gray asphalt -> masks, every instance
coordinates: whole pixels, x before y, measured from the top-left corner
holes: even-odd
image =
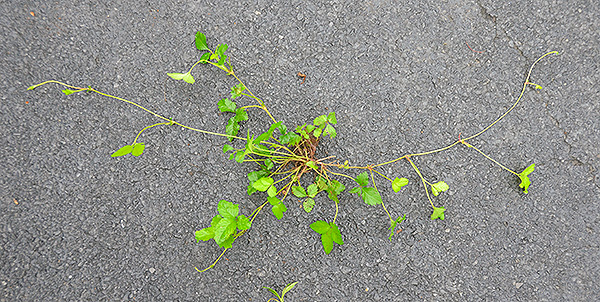
[[[600,155],[600,9],[597,1],[349,1],[150,1],[0,1],[0,133],[0,301],[266,301],[271,295],[263,286],[281,290],[286,283],[299,281],[285,301],[600,301],[599,201]],[[338,116],[338,138],[324,141],[319,152],[360,166],[451,144],[458,136],[476,133],[509,108],[517,97],[531,62],[550,50],[561,54],[547,57],[533,71],[531,81],[544,86],[540,92],[528,88],[521,103],[508,117],[471,143],[515,171],[537,164],[527,196],[519,191],[519,180],[470,149],[459,146],[443,153],[414,158],[429,181],[445,180],[451,188],[434,200],[447,209],[444,221],[429,219],[431,209],[415,172],[404,162],[381,169],[386,175],[409,178],[409,185],[396,194],[387,186],[381,191],[392,216],[407,214],[400,231],[389,243],[386,216],[381,207],[369,207],[354,195],[343,193],[337,221],[345,242],[326,257],[317,234],[308,225],[317,220],[330,220],[336,210],[324,195],[317,198],[315,210],[307,215],[292,198],[281,222],[266,211],[213,269],[199,274],[193,267],[206,268],[221,252],[214,242],[194,242],[194,231],[209,225],[219,199],[240,203],[241,214],[248,214],[265,199],[261,194],[246,196],[246,175],[253,167],[229,161],[220,151],[226,140],[173,127],[153,128],[141,136],[147,147],[143,156],[114,159],[109,154],[132,140],[141,128],[160,121],[132,106],[94,94],[63,95],[57,85],[26,91],[27,86],[51,79],[92,87],[136,102],[193,127],[222,132],[228,117],[217,110],[216,102],[227,95],[234,81],[218,70],[203,65],[194,70],[195,85],[167,79],[166,72],[183,72],[200,57],[192,39],[197,30],[205,33],[210,46],[226,42],[237,74],[269,107],[274,116],[291,127],[333,110]],[[254,110],[242,130],[267,128],[269,118]],[[297,72],[308,75],[303,85]],[[353,181],[340,180],[351,188]]]

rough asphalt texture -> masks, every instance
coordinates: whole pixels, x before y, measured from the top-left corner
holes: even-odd
[[[285,301],[600,301],[600,192],[600,9],[597,1],[438,1],[268,1],[150,1],[0,1],[0,90],[0,301],[266,301],[270,296],[264,285],[281,290],[286,283],[299,281]],[[63,95],[55,84],[26,92],[27,86],[51,79],[86,86],[129,99],[191,126],[222,133],[228,116],[218,112],[216,102],[227,95],[234,81],[218,70],[203,65],[194,70],[195,85],[167,79],[166,72],[183,72],[201,56],[192,43],[195,31],[204,31],[212,48],[219,42],[227,43],[237,74],[268,104],[275,117],[291,127],[333,110],[338,114],[338,138],[322,143],[319,152],[362,166],[446,145],[463,135],[475,134],[509,108],[517,97],[530,64],[542,54],[556,49],[561,55],[547,57],[534,69],[531,80],[545,87],[540,92],[528,88],[522,102],[507,118],[471,143],[512,169],[520,171],[536,162],[529,194],[520,193],[518,179],[466,147],[458,146],[444,153],[414,158],[429,181],[446,180],[451,189],[433,200],[447,208],[445,221],[430,221],[431,210],[417,175],[405,161],[380,170],[392,177],[408,177],[411,183],[396,195],[380,177],[378,180],[391,215],[408,215],[391,243],[387,240],[387,217],[380,206],[367,206],[354,195],[343,194],[337,221],[346,242],[325,257],[317,234],[307,227],[316,220],[331,220],[335,209],[325,196],[318,197],[314,212],[306,215],[294,197],[287,201],[289,210],[279,222],[266,210],[212,271],[197,273],[193,266],[207,267],[221,252],[213,242],[195,243],[194,231],[209,225],[220,198],[241,204],[242,213],[248,214],[265,199],[263,195],[246,196],[246,175],[253,167],[229,161],[220,151],[226,140],[172,127],[153,128],[141,136],[148,148],[141,157],[110,158],[112,151],[130,142],[141,128],[160,121],[132,106],[94,94]],[[243,129],[266,129],[269,119],[257,110]],[[302,85],[299,71],[308,76]]]

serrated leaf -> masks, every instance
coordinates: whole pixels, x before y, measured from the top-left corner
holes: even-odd
[[[318,189],[317,185],[313,183],[314,184],[309,185],[307,189],[307,195],[312,198],[314,198],[317,193],[318,193]]]
[[[321,235],[321,240],[324,250],[327,255],[332,251],[333,247],[333,239],[330,231],[327,233]]]
[[[349,191],[349,193],[362,195],[362,187],[355,187],[353,188]]]
[[[222,112],[232,112],[237,114],[236,112],[236,108],[237,106],[235,102],[233,102],[227,98],[223,98],[225,99],[220,100],[217,105],[218,105],[218,109]]]
[[[280,137],[280,140],[282,144],[293,145],[291,146],[298,144],[301,140],[300,136],[293,132],[288,132]]]
[[[362,195],[364,202],[370,205],[374,205],[381,204],[382,202],[382,198],[380,194],[375,188],[367,187],[362,189]]]
[[[337,121],[335,113],[336,112],[332,112],[328,114],[327,119],[328,122],[334,125],[337,124]]]
[[[314,119],[313,124],[316,126],[320,126],[326,123],[327,121],[327,117],[325,115],[321,115]]]
[[[137,143],[133,145],[133,148],[131,152],[132,155],[137,157],[138,156],[139,156],[144,152],[145,148],[145,144],[143,143]]]
[[[266,191],[274,182],[273,178],[269,177],[263,177],[254,182],[253,187],[258,190],[262,192]]]
[[[232,248],[232,244],[235,240],[233,236],[229,236],[225,241],[218,245],[222,248],[228,248],[226,249]]]
[[[330,185],[329,183],[329,188],[334,190],[338,195],[344,191],[345,190],[345,186],[343,184],[336,180],[331,180]]]
[[[251,223],[249,219],[244,215],[239,215],[237,218],[237,228],[240,230],[246,230],[250,229],[251,225]]]
[[[243,91],[244,91],[246,87],[241,83],[239,83],[231,88],[231,90],[230,94],[232,99],[234,99],[240,96]]]
[[[313,131],[316,127],[313,125],[307,125],[306,128],[306,132],[309,133]]]
[[[408,179],[404,178],[400,178],[396,177],[392,182],[392,187],[394,191],[396,193],[400,191],[402,187],[408,184]]]
[[[290,291],[290,290],[294,288],[294,286],[299,282],[297,281],[292,283],[291,283],[286,286],[283,290],[282,292],[281,299],[279,300],[283,301],[285,294]]]
[[[168,76],[175,80],[182,80],[184,78],[185,74],[181,73],[167,73]]]
[[[330,224],[324,221],[316,221],[310,225],[310,228],[319,234],[324,234],[328,232],[331,227]]]
[[[268,196],[273,197],[275,197],[277,194],[277,188],[273,185],[269,187],[267,191]]]
[[[333,241],[339,245],[343,245],[344,243],[342,238],[341,233],[337,225],[332,222],[331,225],[331,234]]]
[[[319,191],[325,190],[328,186],[327,182],[323,177],[319,176],[316,177],[315,181],[318,187]]]
[[[318,170],[318,168],[314,161],[310,161],[306,163],[307,166],[313,169]]]
[[[237,136],[237,135],[239,131],[240,127],[237,121],[235,121],[235,117],[231,117],[233,118],[230,118],[226,127],[226,134],[232,136]],[[228,139],[233,142],[233,138],[229,137]]]
[[[334,127],[329,124],[328,123],[325,129],[325,132],[327,135],[328,133],[331,138],[335,138],[337,134],[337,133]]]
[[[201,56],[199,60],[201,64],[207,64],[210,59],[210,55],[212,55],[208,52],[205,53]]]
[[[318,128],[314,130],[313,135],[317,138],[319,138],[321,135],[323,130],[320,128]]]
[[[69,89],[66,89],[62,90],[63,93],[68,96],[69,95],[74,93],[75,91]]]
[[[129,145],[125,145],[113,153],[112,152],[111,157],[117,157],[126,155],[132,152],[133,150],[133,146]]]
[[[224,52],[228,49],[228,45],[226,44],[222,44],[218,45],[218,46],[216,50],[216,52],[219,56],[223,56]]]
[[[194,78],[190,73],[186,73],[185,75],[184,73],[183,79],[182,77],[183,81],[184,81],[190,84],[194,84],[195,83],[195,79]]]
[[[237,224],[235,218],[222,218],[218,223],[215,228],[215,232],[214,239],[217,244],[221,246],[232,236],[235,231]]]
[[[268,197],[267,200],[269,203],[269,204],[274,205],[276,205],[282,202],[281,201],[279,198],[275,197]]]
[[[221,200],[218,204],[217,209],[219,213],[224,219],[227,218],[235,218],[238,216],[239,212],[239,205],[235,204],[232,203],[225,200]]]
[[[287,127],[285,125],[281,124],[276,128],[279,130],[279,131],[281,135],[285,135],[287,132]]]
[[[293,196],[294,195],[299,198],[303,198],[308,196],[306,193],[305,189],[300,186],[293,186],[292,189]]]
[[[223,147],[223,153],[225,153],[229,151],[234,150],[234,147],[230,145],[226,144]]]
[[[217,215],[213,217],[211,221],[211,226],[214,228],[222,218],[221,215]]]
[[[227,57],[227,55],[222,55],[217,63],[217,65],[224,65],[224,63]]]
[[[264,162],[264,166],[267,170],[271,170],[274,166],[273,161],[270,159],[265,159]]]
[[[213,227],[209,227],[196,231],[195,234],[195,238],[198,243],[200,240],[205,241],[207,241],[214,238],[214,229]]]
[[[248,114],[246,110],[247,109],[239,108],[234,112],[236,113],[235,117],[234,117],[237,122],[244,121],[248,120]]]
[[[278,220],[282,219],[283,215],[283,212],[286,212],[287,210],[286,206],[281,202],[279,204],[273,205],[272,210],[273,213]]]
[[[209,49],[206,42],[206,37],[203,33],[199,32],[197,32],[195,36],[195,44],[197,49],[200,50],[209,50]]]
[[[440,218],[438,219],[443,220],[445,219],[444,215],[445,209],[444,207],[434,207],[434,210],[431,216],[431,219],[434,220]]]
[[[431,186],[432,192],[435,196],[436,196],[440,195],[438,194],[449,189],[449,186],[443,181],[439,181]]]
[[[356,177],[355,181],[360,185],[360,186],[365,187],[368,185],[369,181],[368,173],[366,171],[361,173]]]
[[[313,209],[315,205],[315,200],[311,198],[307,198],[303,203],[303,209],[308,213],[310,213]]]
[[[242,163],[244,160],[246,154],[245,150],[240,150],[233,154],[235,154],[235,161],[239,163]]]

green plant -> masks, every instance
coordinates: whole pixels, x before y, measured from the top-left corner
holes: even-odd
[[[246,191],[248,195],[265,192],[264,202],[247,216],[239,215],[239,206],[222,199],[217,206],[218,214],[212,218],[210,226],[196,231],[196,241],[213,239],[223,250],[215,262],[200,272],[212,268],[237,239],[251,228],[253,222],[264,207],[269,207],[276,219],[282,219],[287,209],[286,204],[289,193],[303,200],[303,208],[309,214],[316,205],[316,198],[322,191],[330,199],[335,209],[335,214],[331,220],[319,220],[311,224],[310,228],[320,235],[323,248],[327,255],[331,252],[335,243],[343,245],[341,230],[336,223],[341,195],[347,188],[337,178],[349,178],[358,184],[348,192],[356,195],[368,205],[382,207],[389,220],[390,242],[397,225],[406,219],[406,215],[394,217],[388,210],[377,186],[375,175],[382,177],[396,193],[408,184],[408,179],[403,177],[390,178],[379,171],[379,167],[406,160],[419,177],[433,211],[430,218],[444,220],[446,208],[434,205],[431,195],[436,196],[449,189],[448,183],[439,180],[433,183],[427,180],[414,162],[415,158],[444,151],[461,144],[476,151],[502,168],[519,177],[521,181],[520,187],[526,194],[531,183],[528,176],[536,166],[532,164],[520,173],[516,173],[490,157],[468,142],[484,133],[511,112],[521,100],[528,85],[541,90],[540,85],[529,82],[533,67],[543,58],[556,52],[548,52],[537,59],[530,68],[518,98],[508,110],[484,129],[466,138],[460,138],[450,145],[429,151],[409,154],[382,163],[352,166],[345,160],[342,164],[333,156],[318,158],[317,146],[325,136],[336,138],[337,119],[334,112],[319,116],[300,126],[289,128],[273,116],[263,100],[257,97],[237,76],[229,58],[225,53],[228,48],[227,44],[219,44],[213,51],[209,48],[204,34],[198,32],[194,38],[197,49],[204,52],[186,73],[168,73],[169,77],[192,84],[196,81],[191,73],[198,64],[208,64],[220,69],[235,79],[236,83],[231,87],[230,97],[219,100],[217,104],[218,110],[230,116],[226,124],[224,134],[193,128],[158,114],[134,102],[95,90],[91,87],[83,88],[52,80],[31,86],[28,90],[50,83],[56,83],[66,88],[62,91],[67,95],[83,91],[92,92],[136,106],[163,121],[148,126],[139,131],[132,144],[121,147],[110,156],[116,157],[131,154],[137,157],[143,153],[146,144],[137,142],[143,132],[154,127],[174,125],[197,132],[225,137],[232,143],[224,144],[223,152],[238,163],[252,163],[257,169],[247,174],[248,184]],[[245,137],[239,135],[243,122],[249,120],[249,109],[261,109],[269,118],[268,130],[246,129]],[[363,171],[356,176],[347,173],[355,170]],[[312,179],[307,180],[302,177],[308,174],[312,175]]]
[[[285,294],[291,290],[298,282],[294,282],[289,284],[282,290],[282,292],[280,296],[274,289],[267,287],[262,287],[268,290],[274,295],[278,298],[277,299],[273,298],[271,298],[266,302],[270,302],[272,300],[282,302],[284,302],[284,298]]]

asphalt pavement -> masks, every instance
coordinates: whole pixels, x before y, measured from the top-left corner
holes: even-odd
[[[287,283],[298,282],[285,301],[600,301],[600,72],[600,8],[597,1],[296,1],[0,1],[0,214],[0,301],[267,301],[271,295],[263,286],[281,290]],[[241,213],[248,215],[265,200],[265,194],[246,195],[247,175],[255,166],[229,161],[220,149],[228,140],[171,126],[153,127],[140,136],[147,148],[141,157],[110,158],[113,151],[131,142],[143,127],[162,121],[132,105],[91,93],[63,94],[59,85],[51,84],[27,92],[27,87],[50,79],[122,97],[192,127],[223,133],[229,116],[218,111],[216,104],[236,81],[217,69],[202,64],[193,70],[194,85],[167,78],[167,72],[184,72],[202,55],[193,44],[197,30],[206,34],[209,47],[225,42],[236,74],[266,103],[274,117],[292,128],[334,110],[337,116],[337,138],[322,140],[317,153],[357,165],[377,164],[406,154],[433,150],[480,131],[509,109],[519,95],[531,63],[546,52],[559,51],[543,59],[533,70],[530,79],[544,89],[527,88],[520,103],[507,117],[470,143],[509,168],[519,172],[535,162],[528,194],[521,193],[518,178],[465,146],[413,159],[429,182],[444,180],[451,188],[433,199],[437,206],[445,206],[445,220],[430,220],[431,208],[417,174],[405,160],[379,169],[389,177],[407,177],[410,184],[395,194],[382,178],[376,178],[388,210],[395,216],[407,214],[390,243],[387,217],[381,206],[368,206],[354,194],[342,193],[337,221],[345,243],[325,256],[319,237],[308,225],[317,220],[331,220],[336,209],[325,195],[318,195],[314,211],[307,215],[295,197],[286,200],[288,210],[280,221],[266,210],[212,269],[200,274],[195,269],[208,267],[222,252],[213,241],[196,243],[193,232],[209,225],[221,198],[239,204]],[[268,128],[270,119],[258,110],[252,110],[241,131]],[[339,180],[349,188],[356,184],[344,178]]]

